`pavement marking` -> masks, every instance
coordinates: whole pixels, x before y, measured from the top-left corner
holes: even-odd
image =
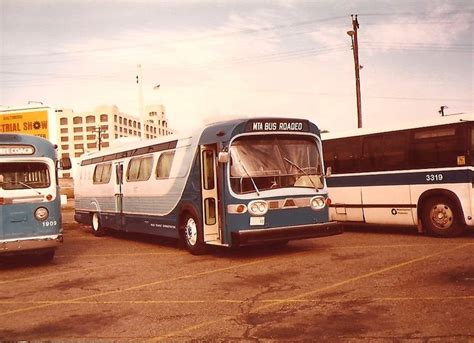
[[[78,268],[74,270],[65,271],[39,275],[37,275],[29,277],[13,279],[0,281],[0,285],[5,284],[19,282],[21,281],[34,280],[52,277],[60,275],[64,275],[69,274],[86,271],[99,269],[106,268],[114,266],[130,264],[129,262],[125,263],[120,263],[110,264],[102,266],[87,267],[83,268]]]
[[[135,290],[164,283],[169,282],[188,279],[211,274],[253,265],[273,260],[280,256],[275,256],[270,258],[244,263],[237,265],[215,269],[177,277],[161,280],[117,290],[111,291],[101,292],[96,294],[85,296],[63,301],[59,301],[52,303],[38,304],[38,305],[26,307],[18,309],[0,312],[0,317],[23,312],[39,309],[56,305],[65,304],[72,302],[77,301],[103,296],[120,293],[128,291]]]
[[[379,269],[375,271],[357,276],[328,286],[323,287],[307,292],[285,299],[280,300],[269,304],[263,305],[252,310],[249,312],[256,312],[273,307],[276,305],[280,305],[312,295],[337,288],[344,285],[364,279],[396,269],[397,269],[437,256],[457,250],[470,246],[474,246],[474,243],[464,243],[466,244],[459,245],[452,248],[420,257]],[[170,332],[167,334],[148,339],[147,341],[159,341],[166,340],[179,335],[182,335],[200,328],[242,316],[242,314],[234,315],[224,316],[218,319],[205,322],[174,331]]]
[[[139,253],[119,253],[97,254],[76,254],[58,255],[54,256],[60,258],[75,257],[100,257],[121,256],[138,256],[159,255],[187,255],[190,253],[180,252],[182,253],[174,252],[143,252]]]
[[[0,301],[0,305],[23,304],[49,304],[53,305],[58,304],[85,304],[94,305],[135,304],[139,305],[172,304],[213,304],[217,303],[228,304],[265,303],[295,303],[299,304],[304,303],[342,303],[350,301],[361,301],[384,302],[411,301],[434,301],[457,300],[474,300],[474,295],[467,295],[465,296],[450,296],[442,297],[438,296],[428,297],[387,297],[369,298],[369,297],[345,299],[275,299],[263,299],[250,301],[246,299],[242,300],[229,300],[225,299],[209,300],[150,300],[96,301],[51,301],[47,300],[41,301]]]

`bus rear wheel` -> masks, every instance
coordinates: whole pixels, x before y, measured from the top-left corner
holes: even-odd
[[[202,231],[198,221],[195,216],[191,215],[186,215],[183,224],[183,238],[185,242],[187,250],[194,255],[200,255],[205,254],[207,250],[206,245],[202,241]]]
[[[422,222],[426,233],[432,235],[442,237],[453,237],[461,235],[464,229],[461,217],[461,211],[454,201],[448,198],[442,197],[432,197],[425,202],[422,209]]]
[[[94,212],[92,216],[92,226],[93,232],[95,236],[100,237],[104,236],[106,233],[106,231],[104,227],[102,226],[100,218],[100,214],[98,212]]]

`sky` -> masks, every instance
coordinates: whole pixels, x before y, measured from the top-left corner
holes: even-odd
[[[76,112],[89,111],[100,105],[116,105],[124,114],[139,115],[139,92],[135,77],[141,64],[141,83],[144,105],[162,103],[165,107],[170,127],[178,131],[191,129],[202,123],[224,118],[266,116],[307,118],[322,128],[333,132],[357,128],[354,62],[351,39],[347,32],[352,29],[351,14],[358,14],[358,29],[362,115],[363,126],[376,128],[438,117],[440,106],[448,106],[444,113],[474,112],[474,3],[470,0],[355,0],[351,1],[255,0],[226,1],[182,0],[93,0],[0,0],[0,106],[22,106],[33,100],[55,108],[71,108]]]

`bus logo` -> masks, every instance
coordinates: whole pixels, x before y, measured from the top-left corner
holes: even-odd
[[[0,155],[4,156],[17,155],[33,155],[35,152],[35,148],[31,146],[23,145],[0,145]]]

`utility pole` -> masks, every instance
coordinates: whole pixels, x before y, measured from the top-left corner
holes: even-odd
[[[441,106],[440,105],[440,110],[437,112],[441,114],[441,116],[445,116],[444,110],[448,108],[448,106],[445,105]]]
[[[361,102],[360,79],[360,71],[361,67],[359,63],[358,44],[358,31],[359,25],[357,15],[351,15],[352,23],[352,29],[346,33],[351,37],[352,43],[352,47],[354,59],[355,69],[356,88],[357,108],[358,128],[362,128],[362,117]]]
[[[98,143],[98,149],[100,152],[101,148],[102,137],[101,139],[101,137],[102,133],[106,131],[106,129],[104,129],[100,126],[96,126],[95,128],[94,126],[94,130],[93,132],[97,133]]]

